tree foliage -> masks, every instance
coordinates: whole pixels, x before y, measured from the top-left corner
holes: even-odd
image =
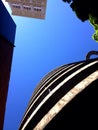
[[[92,36],[93,39],[97,42],[98,42],[98,7],[97,0],[63,0],[63,1],[68,3],[72,9],[76,14],[77,17],[83,22],[87,20],[91,21],[90,22],[93,26],[95,30],[95,32]]]

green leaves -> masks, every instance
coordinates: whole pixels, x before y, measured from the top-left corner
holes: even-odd
[[[92,25],[93,25],[95,32],[92,36],[93,39],[97,42],[98,42],[98,18],[93,16],[93,15],[90,14],[89,16],[89,20],[91,24]]]
[[[92,36],[93,39],[97,42],[98,42],[98,12],[97,14],[98,10],[98,6],[97,2],[98,0],[62,0],[65,2],[69,3],[70,6],[75,13],[78,18],[83,22],[87,20],[89,20],[91,24],[92,25],[93,25],[95,32]]]

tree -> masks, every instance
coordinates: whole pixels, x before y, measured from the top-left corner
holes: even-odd
[[[97,0],[63,0],[63,1],[68,3],[69,5],[70,3],[70,6],[75,13],[78,18],[83,22],[87,20],[91,21],[90,22],[93,26],[95,30],[95,32],[92,36],[93,39],[97,42],[98,42],[98,9]]]

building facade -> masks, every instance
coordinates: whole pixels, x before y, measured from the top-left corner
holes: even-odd
[[[15,34],[16,30],[16,26],[14,22],[6,9],[3,3],[2,2],[1,0],[0,2],[0,130],[3,130],[4,119],[6,107],[7,96],[8,92],[9,83],[10,77],[11,67],[13,54],[14,46]]]
[[[57,130],[55,129],[62,130],[68,130],[73,129],[77,130],[82,129],[88,129],[89,127],[93,129],[98,129],[97,121],[98,105],[98,58],[94,58],[96,59],[92,59],[81,61],[74,63],[64,65],[55,69],[45,76],[40,82],[33,93],[33,94],[27,107],[27,109],[24,114],[23,118],[20,124],[19,130]]]
[[[45,19],[46,11],[46,4],[47,0],[6,0],[9,4],[11,8],[13,16],[14,15],[22,16],[29,17],[37,18],[41,19]]]

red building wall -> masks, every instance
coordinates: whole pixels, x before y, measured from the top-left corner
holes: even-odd
[[[4,121],[6,106],[7,97],[9,84],[11,68],[13,53],[15,37],[16,29],[16,25],[11,16],[2,2],[1,0],[0,3],[0,130],[3,130]]]
[[[0,37],[0,130],[4,129],[3,128],[4,116],[5,114],[6,104],[8,89],[10,77],[11,67],[13,52],[14,45],[9,42],[4,38],[1,36]]]

